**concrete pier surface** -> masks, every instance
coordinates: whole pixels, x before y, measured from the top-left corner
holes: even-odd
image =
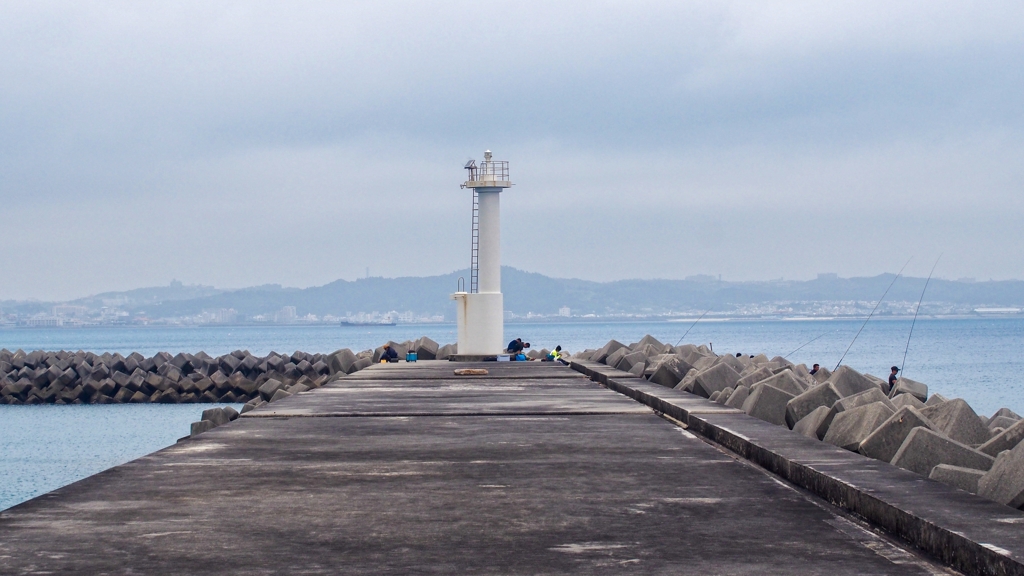
[[[0,513],[0,573],[7,574],[440,574],[939,574],[955,573],[874,531],[821,500],[685,430],[647,407],[558,363],[453,363],[439,361],[374,366],[318,389],[274,402],[195,438],[83,480]],[[488,368],[488,376],[454,376],[454,368]]]

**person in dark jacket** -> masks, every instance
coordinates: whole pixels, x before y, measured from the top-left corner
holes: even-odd
[[[898,380],[897,374],[900,369],[896,366],[891,366],[891,372],[888,379],[890,389],[895,385]]]
[[[520,353],[524,348],[524,344],[521,338],[517,338],[508,343],[507,350],[508,352],[513,355]]]
[[[389,344],[385,344],[382,351],[380,359],[381,362],[398,362],[398,354]]]

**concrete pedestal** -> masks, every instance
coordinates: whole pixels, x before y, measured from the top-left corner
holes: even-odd
[[[452,295],[452,299],[457,302],[458,355],[491,356],[501,353],[504,348],[503,335],[503,295],[499,292],[489,292],[473,293],[459,292]]]

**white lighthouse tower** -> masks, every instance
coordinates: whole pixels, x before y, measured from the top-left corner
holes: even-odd
[[[451,295],[457,304],[458,338],[458,356],[467,359],[496,356],[504,349],[503,314],[503,296],[501,292],[500,207],[500,192],[512,186],[509,178],[507,161],[494,161],[489,150],[484,152],[484,159],[478,167],[472,159],[465,167],[468,172],[467,180],[461,187],[473,189],[473,225],[470,278],[468,291],[461,291]]]

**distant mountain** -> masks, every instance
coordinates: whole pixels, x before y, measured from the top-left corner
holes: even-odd
[[[690,313],[710,308],[722,312],[741,306],[771,303],[822,301],[858,301],[873,305],[893,279],[892,273],[851,279],[824,274],[811,281],[782,281],[730,282],[703,275],[683,280],[625,280],[605,283],[573,279],[552,278],[503,266],[502,281],[506,309],[516,314],[557,314],[559,307],[568,306],[574,315]],[[242,317],[273,313],[286,306],[294,306],[299,317],[307,314],[345,316],[361,312],[411,311],[429,315],[444,314],[449,320],[454,318],[454,307],[448,296],[457,289],[459,277],[469,277],[466,270],[439,276],[340,280],[316,287],[301,289],[269,285],[227,291],[205,286],[187,286],[177,283],[164,287],[101,294],[67,303],[91,307],[114,304],[134,314],[143,313],[150,318],[184,317],[210,310],[234,308]],[[973,282],[932,279],[925,302],[941,302],[961,306],[991,306],[1024,307],[1024,280]],[[925,278],[899,278],[886,298],[886,302],[918,302]],[[48,304],[35,302],[14,306],[4,303],[7,310],[22,306],[44,309]]]
[[[159,304],[166,302],[192,300],[213,296],[225,292],[211,286],[193,285],[185,285],[181,282],[174,280],[167,286],[136,289],[122,292],[109,292],[83,298],[68,303],[68,304],[95,307],[114,305],[124,307],[135,307]]]

